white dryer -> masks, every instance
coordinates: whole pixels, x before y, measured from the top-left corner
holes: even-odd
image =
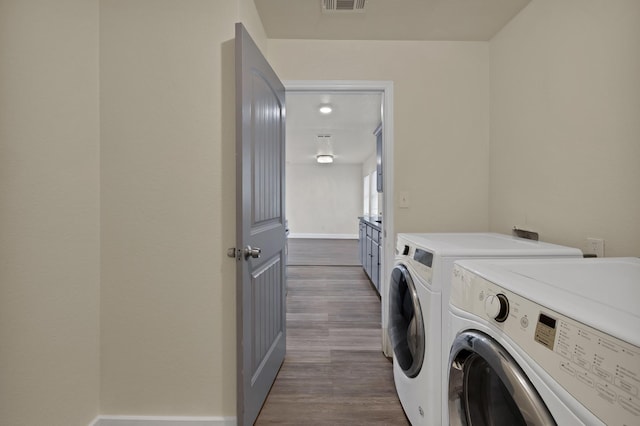
[[[628,426],[640,424],[640,258],[604,258],[575,260],[560,259],[534,260],[459,261],[454,268],[449,310],[451,318],[449,367],[446,405],[449,424],[474,426],[483,425],[595,425]]]
[[[578,249],[493,233],[430,233],[425,234],[399,234],[397,238],[395,266],[391,273],[389,291],[389,315],[388,319],[389,333],[394,353],[394,379],[398,395],[408,419],[414,425],[442,425],[441,407],[443,382],[446,378],[446,363],[449,352],[442,339],[447,336],[448,324],[447,310],[450,285],[454,261],[462,259],[521,257],[553,257],[582,258],[582,252]]]

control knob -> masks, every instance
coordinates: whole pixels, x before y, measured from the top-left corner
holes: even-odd
[[[487,296],[485,300],[485,312],[490,318],[494,319],[498,322],[503,322],[507,319],[509,312],[509,303],[507,298],[504,294],[500,293],[501,294]]]

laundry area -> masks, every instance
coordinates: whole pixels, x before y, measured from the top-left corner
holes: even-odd
[[[584,258],[581,250],[500,234],[435,233],[431,234],[398,234],[396,263],[391,275],[389,331],[394,349],[394,378],[398,395],[406,414],[412,425],[508,424],[512,425],[585,424],[632,424],[637,421],[635,383],[640,367],[638,357],[640,342],[636,327],[640,325],[640,318],[634,301],[640,297],[640,258]],[[605,284],[610,292],[606,296],[602,290]]]
[[[640,79],[640,1],[634,0],[69,0],[61,1],[1,0],[0,9],[0,425],[95,426],[223,426],[261,424],[500,425],[640,425]],[[288,133],[303,116],[318,120]]]

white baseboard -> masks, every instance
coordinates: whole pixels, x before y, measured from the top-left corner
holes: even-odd
[[[290,233],[288,238],[295,239],[299,238],[310,239],[358,239],[358,234],[326,234],[304,233]]]
[[[236,417],[186,417],[164,416],[140,416],[100,415],[88,426],[237,426],[237,421]]]

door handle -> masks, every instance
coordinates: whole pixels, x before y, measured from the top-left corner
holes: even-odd
[[[244,247],[243,253],[246,260],[250,257],[253,258],[259,258],[261,253],[261,249],[259,248],[254,248],[248,245],[245,249]]]

